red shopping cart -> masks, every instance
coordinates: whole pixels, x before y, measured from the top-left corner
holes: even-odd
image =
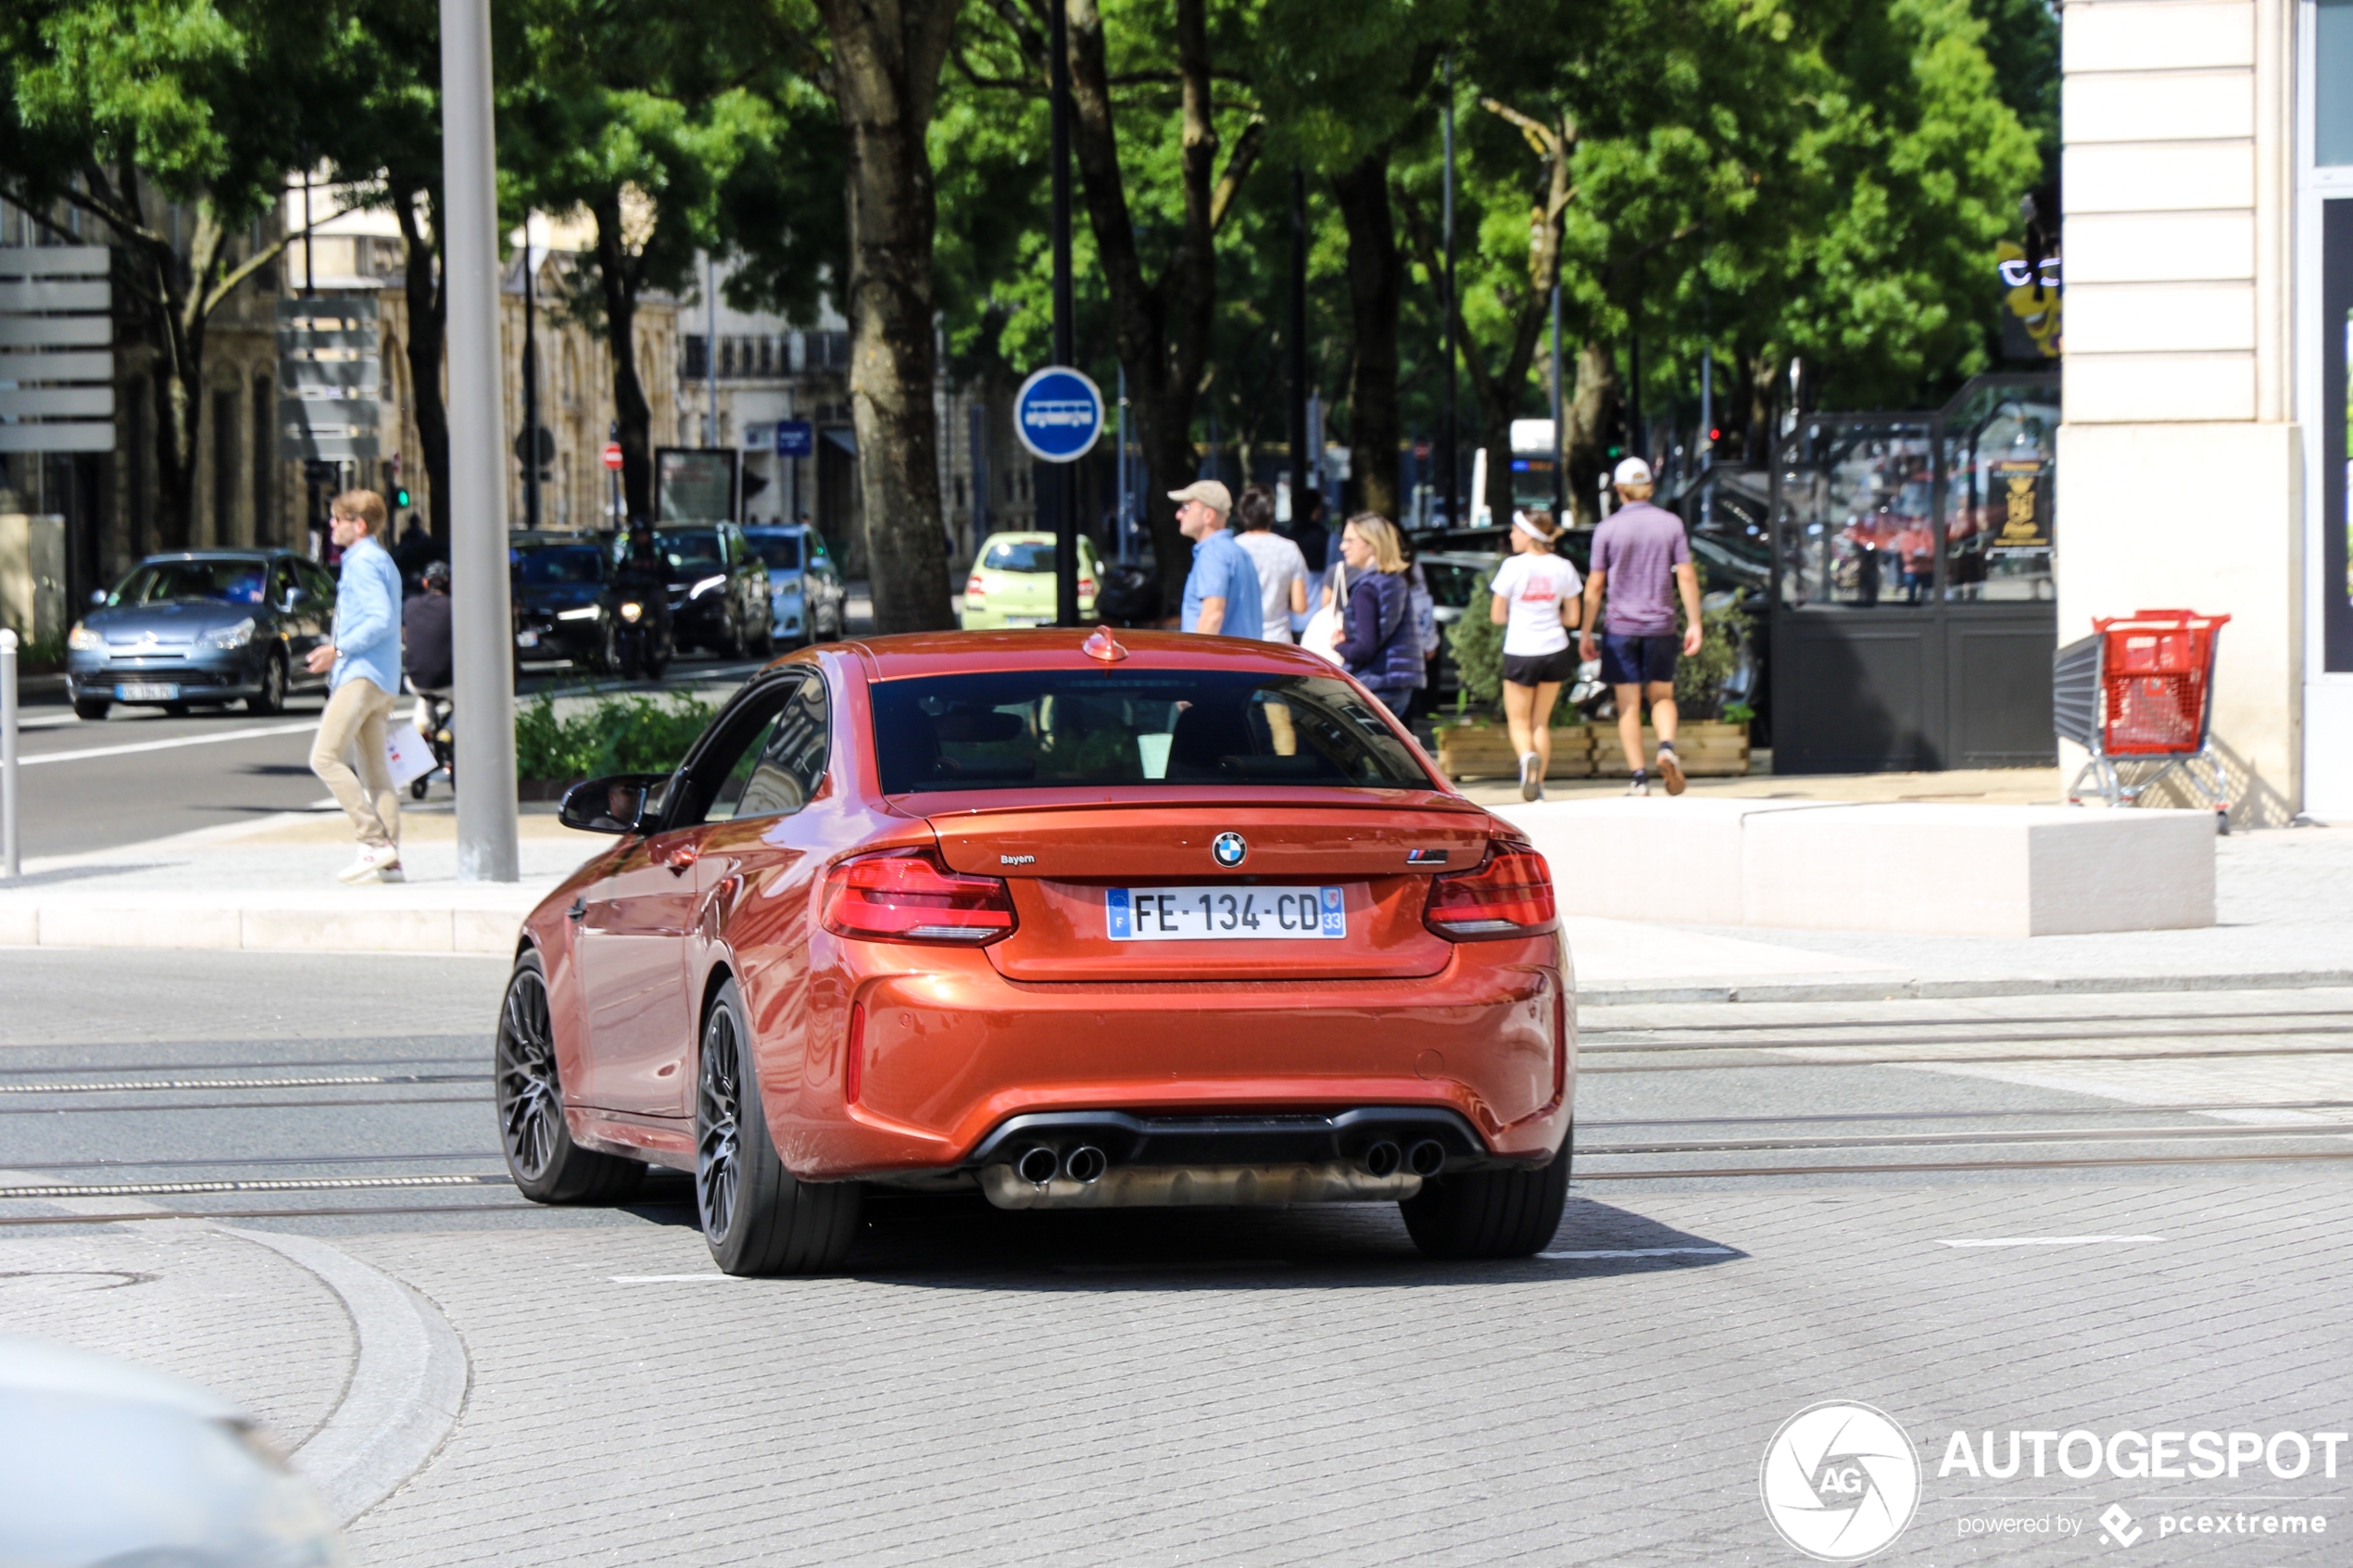
[[[2088,789],[2111,806],[2131,805],[2166,778],[2178,776],[2218,812],[2220,830],[2228,832],[2228,773],[2210,746],[2211,690],[2219,630],[2231,617],[2174,609],[2142,609],[2132,616],[2094,620],[2095,635],[2058,650],[2054,661],[2054,711],[2057,733],[2084,747],[2090,756],[2067,791],[2070,804],[2081,804]]]

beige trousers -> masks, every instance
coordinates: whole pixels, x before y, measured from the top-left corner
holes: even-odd
[[[328,787],[346,813],[361,844],[369,847],[397,847],[399,832],[397,795],[387,766],[387,725],[396,699],[365,679],[354,678],[335,689],[326,704],[310,759],[311,770]]]

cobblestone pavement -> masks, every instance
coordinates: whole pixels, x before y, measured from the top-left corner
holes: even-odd
[[[454,1330],[467,1365],[463,1410],[437,1450],[351,1531],[369,1563],[1799,1563],[1759,1502],[1759,1461],[1783,1422],[1825,1399],[1868,1402],[1903,1425],[1923,1466],[1918,1517],[1878,1562],[2079,1562],[2111,1552],[2155,1563],[2342,1562],[2353,1476],[2246,1469],[2216,1481],[1945,1474],[1953,1434],[2198,1432],[2312,1435],[2353,1430],[2353,1308],[2342,1283],[2353,1218],[2344,1062],[2353,1052],[2353,991],[1590,1008],[1580,1064],[1579,1184],[1549,1257],[1504,1265],[1436,1265],[1415,1255],[1391,1209],[1008,1215],[975,1200],[883,1196],[838,1278],[741,1282],[717,1276],[673,1178],[625,1211],[533,1210],[498,1182],[480,1074],[493,966],[175,955],[141,987],[94,988],[98,955],[0,955],[0,1133],[17,1197],[0,1197],[0,1326],[106,1349],[198,1379],[247,1403],[291,1450],[341,1410],[357,1339],[351,1316],[315,1273],[233,1231],[300,1232],[415,1290]],[[2168,1537],[2166,1519],[2324,1517],[2329,1535]],[[40,1183],[102,1188],[91,1198],[23,1196]],[[2010,1520],[2050,1533],[1963,1534]],[[432,1177],[434,1187],[333,1186]]]

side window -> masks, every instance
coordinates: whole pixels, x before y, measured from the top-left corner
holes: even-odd
[[[308,559],[298,558],[293,563],[302,586],[317,600],[324,605],[332,605],[335,596],[335,583],[333,577],[321,567]]]
[[[707,806],[697,820],[707,822],[792,814],[804,807],[821,786],[827,757],[826,730],[828,709],[822,679],[812,675],[771,693],[774,708],[766,701],[746,709],[735,733],[741,740],[740,751],[724,745],[705,757],[698,773],[718,769],[725,753],[724,772],[716,776]]]
[[[273,608],[282,608],[285,606],[289,593],[296,586],[294,571],[290,561],[282,558],[273,564],[268,592],[269,604]]]

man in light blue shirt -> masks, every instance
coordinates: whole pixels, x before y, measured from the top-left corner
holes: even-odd
[[[330,692],[309,764],[348,815],[361,846],[357,859],[337,875],[346,883],[403,881],[399,859],[397,793],[388,767],[387,729],[400,681],[402,583],[398,569],[378,540],[386,523],[384,499],[372,491],[355,490],[336,496],[329,508],[333,542],[343,550],[332,637],[307,656],[312,673],[329,672]]]
[[[1192,565],[1184,590],[1180,625],[1183,632],[1260,639],[1263,635],[1262,596],[1255,567],[1226,525],[1233,504],[1228,488],[1215,480],[1203,480],[1169,494],[1179,504],[1176,516],[1181,532],[1195,543]]]

